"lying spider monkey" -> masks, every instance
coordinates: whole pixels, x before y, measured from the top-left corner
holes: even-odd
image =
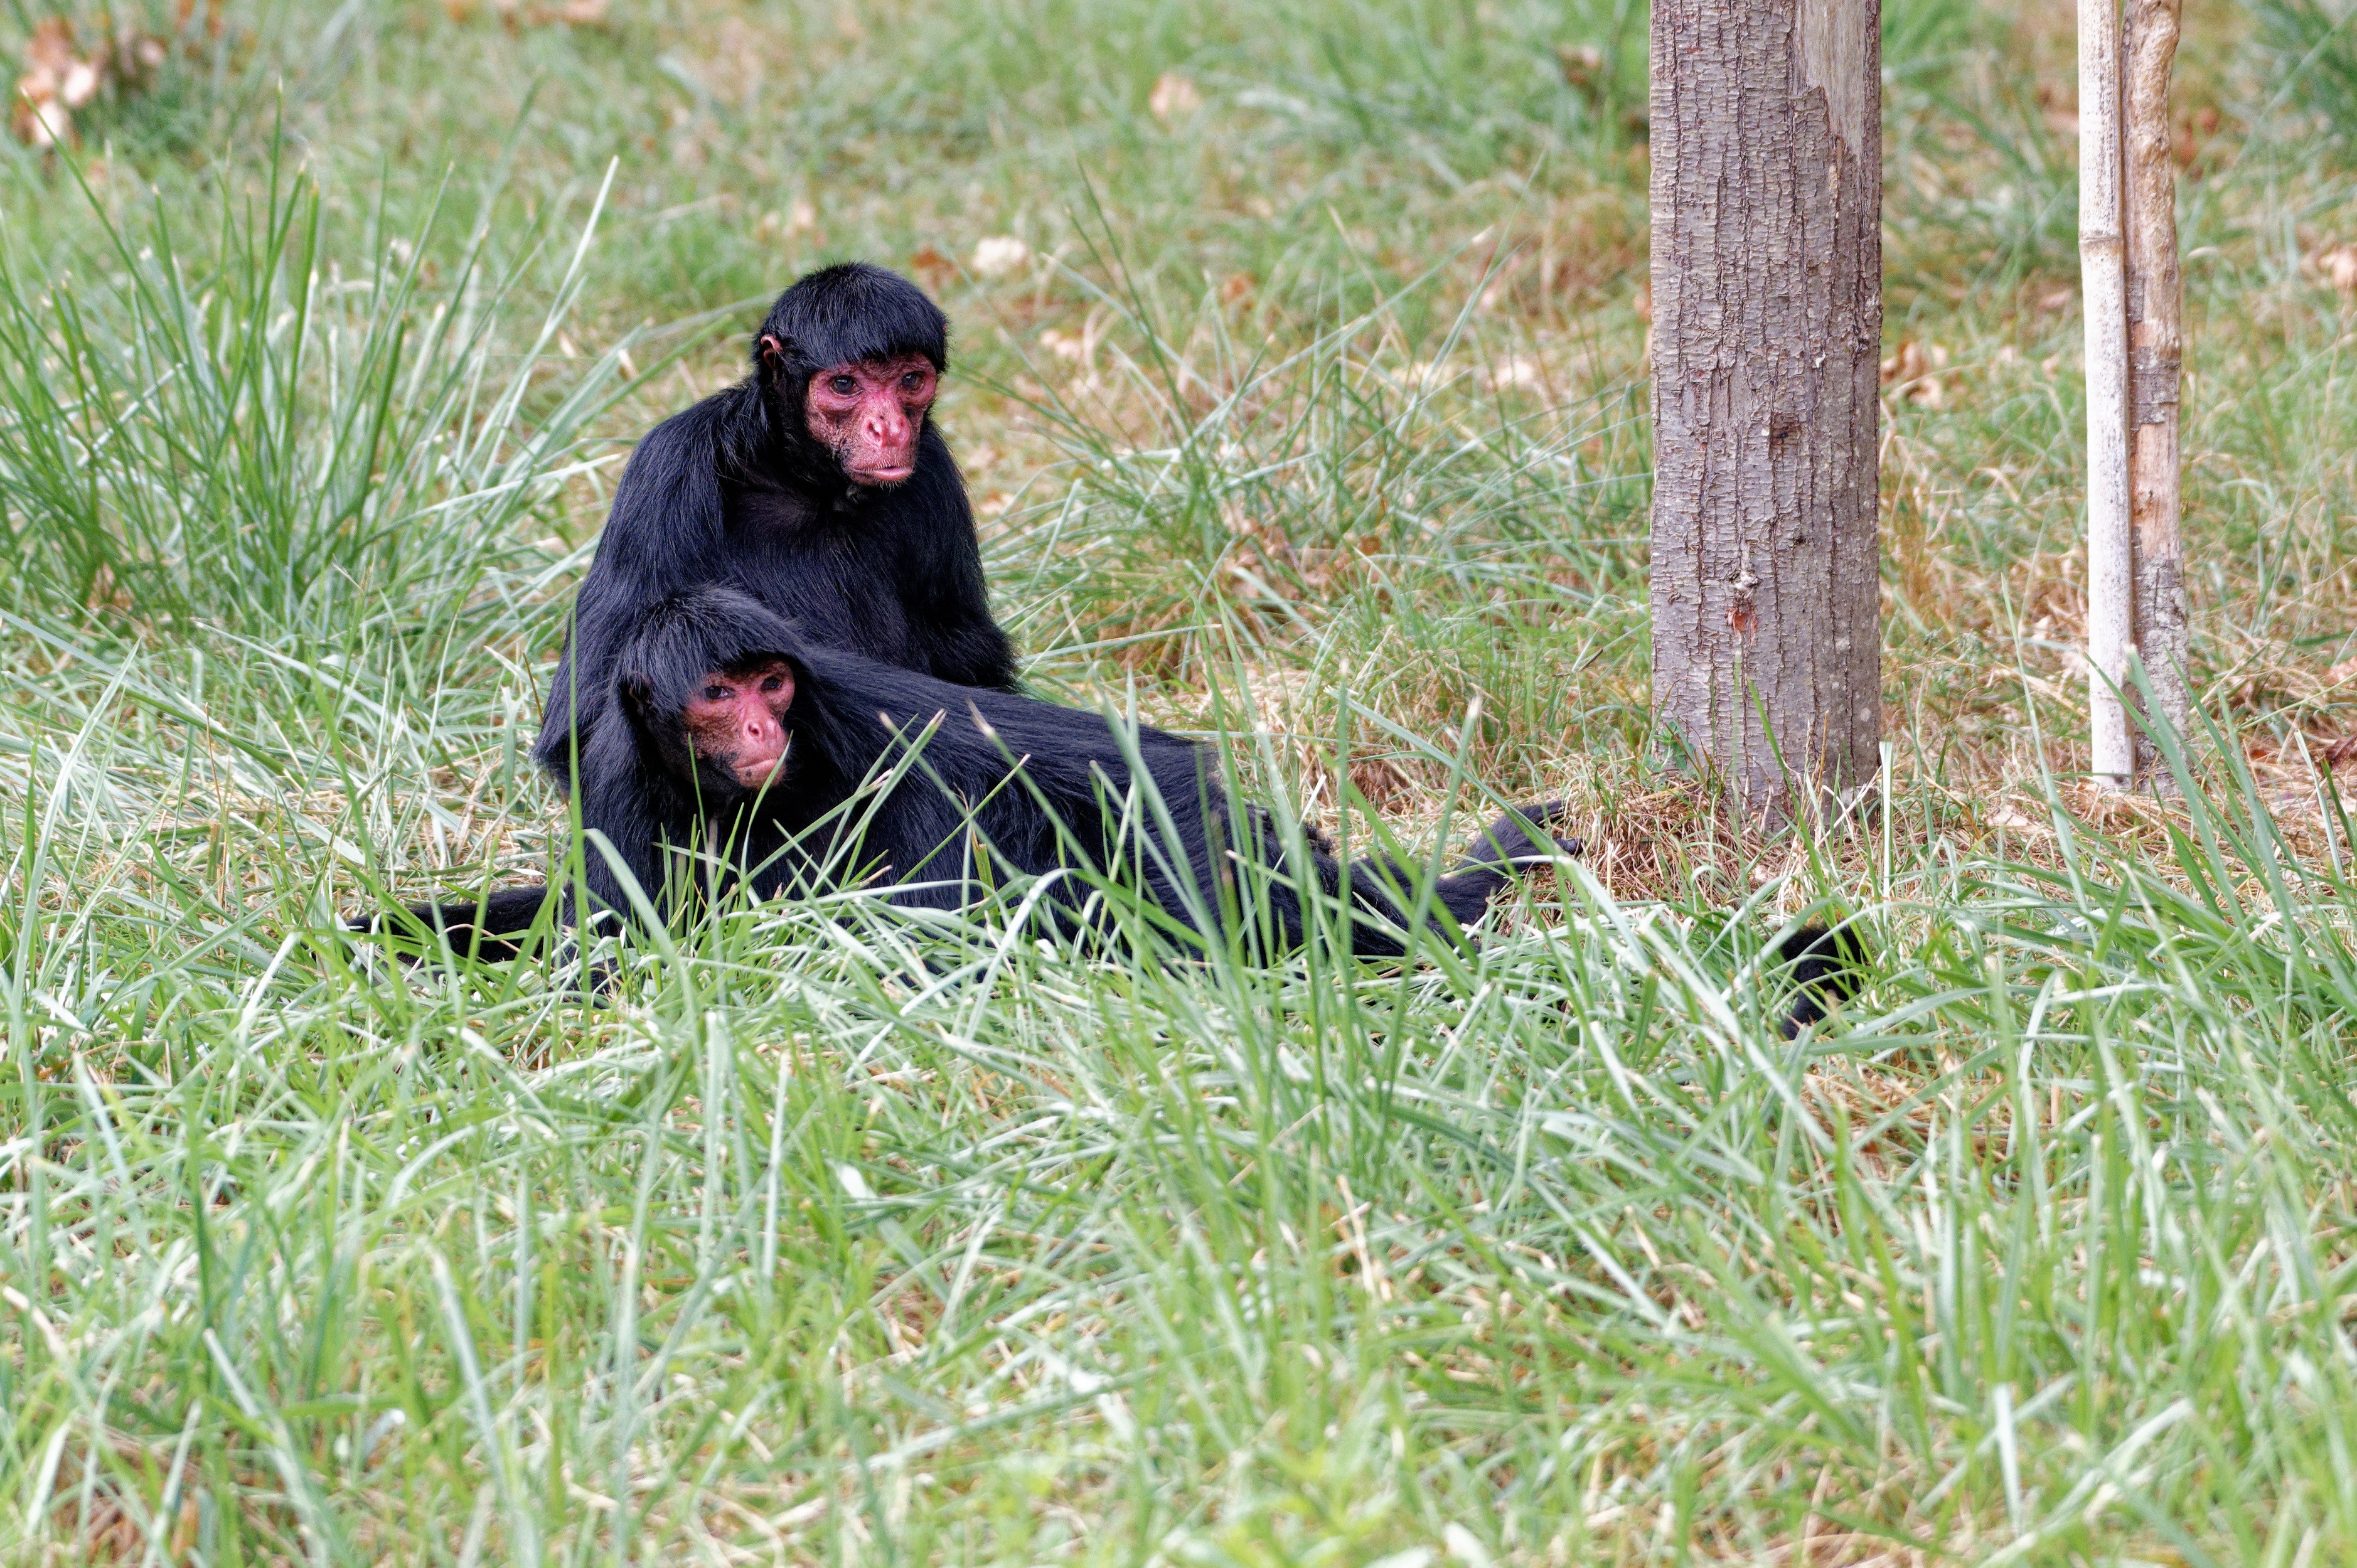
[[[1274,868],[1265,894],[1281,947],[1299,945],[1306,919],[1300,884],[1349,901],[1352,950],[1373,958],[1403,955],[1416,874],[1385,858],[1340,863],[1315,838],[1297,865],[1265,809],[1227,800],[1211,753],[1180,736],[1002,692],[963,687],[807,640],[761,602],[730,587],[701,587],[674,595],[651,607],[614,663],[614,699],[585,740],[578,770],[584,822],[597,822],[630,877],[669,919],[683,897],[741,883],[759,897],[880,882],[901,906],[953,909],[972,902],[985,882],[1006,872],[1039,877],[1077,866],[1131,882],[1178,925],[1209,935],[1260,891],[1237,886],[1237,862]],[[1578,850],[1576,842],[1535,836],[1563,812],[1554,801],[1499,818],[1465,861],[1433,885],[1433,899],[1461,925],[1477,920],[1516,867]],[[412,918],[479,957],[508,958],[560,890],[533,886],[500,890],[481,902],[413,908]],[[594,848],[584,875],[599,918],[632,908],[623,880]],[[1048,892],[1049,922],[1082,924],[1097,886],[1088,877],[1063,877]],[[1140,766],[1153,789],[1131,789]]]
[[[733,588],[703,586],[654,604],[614,661],[614,689],[580,754],[583,820],[601,822],[615,856],[666,920],[687,900],[741,884],[759,897],[879,882],[904,907],[959,908],[1001,871],[1040,876],[1079,865],[1129,881],[1181,927],[1209,935],[1259,893],[1284,949],[1300,944],[1306,922],[1303,886],[1348,901],[1351,950],[1366,957],[1402,957],[1417,875],[1384,856],[1343,863],[1313,835],[1301,865],[1264,808],[1228,800],[1211,753],[1191,740],[1003,692],[963,687],[806,640],[767,606]],[[1518,867],[1579,852],[1577,841],[1540,835],[1564,813],[1560,801],[1524,807],[1493,822],[1467,858],[1432,886],[1433,901],[1461,927],[1476,921]],[[510,959],[552,902],[566,916],[563,891],[539,886],[500,890],[479,903],[414,906],[408,917],[479,957]],[[1854,936],[1813,925],[1791,934],[1778,949],[1799,989],[1782,1026],[1788,1038],[1856,990],[1862,954]],[[633,907],[616,868],[593,848],[584,874],[597,920],[609,921]],[[1043,913],[1068,930],[1086,924],[1094,882],[1068,876],[1051,886]],[[1265,892],[1237,886],[1239,861],[1272,868]],[[1153,790],[1131,789],[1141,766]]]

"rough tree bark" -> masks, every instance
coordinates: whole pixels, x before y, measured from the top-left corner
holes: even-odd
[[[2179,417],[2182,350],[2181,291],[2174,209],[2176,181],[2169,105],[2170,75],[2178,42],[2181,0],[2127,0],[2124,43],[2126,310],[2129,351],[2130,510],[2134,566],[2133,636],[2160,715],[2182,735],[2190,716],[2185,671],[2191,655],[2182,571]],[[2170,780],[2149,737],[2137,736],[2137,770],[2158,789]]]
[[[1652,521],[1654,699],[1659,713],[1723,779],[1746,813],[1773,815],[1821,807],[1873,777],[1879,757],[1878,416],[1880,340],[1879,0],[1654,0],[1652,17],[1651,113],[1655,491]]]

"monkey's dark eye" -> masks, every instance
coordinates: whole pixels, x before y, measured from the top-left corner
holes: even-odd
[[[830,387],[836,394],[846,396],[856,393],[859,388],[855,377],[846,374],[833,377],[830,381]]]
[[[912,371],[903,375],[902,383],[903,388],[911,392],[920,390],[924,383],[925,378],[922,372]]]
[[[782,677],[773,674],[763,680],[761,690],[765,693],[774,693],[780,690],[783,684]]]
[[[705,686],[701,694],[705,701],[716,703],[727,701],[732,694],[728,687],[717,684]]]

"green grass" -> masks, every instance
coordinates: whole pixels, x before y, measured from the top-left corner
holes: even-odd
[[[1730,834],[1663,762],[1646,712],[1643,10],[1622,3],[621,5],[578,27],[542,5],[230,3],[148,91],[92,104],[70,157],[0,148],[0,1562],[37,1563],[1109,1563],[1368,1566],[1631,1562],[2319,1564],[2355,1555],[2357,889],[2333,763],[2352,750],[2353,349],[2332,254],[2357,238],[2330,8],[2198,9],[2179,77],[2190,330],[2188,515],[2202,718],[2172,808],[2104,803],[2084,789],[2072,37],[2053,8],[1887,0],[1886,797],[1873,824],[1813,840]],[[338,910],[562,864],[578,849],[524,753],[566,605],[630,438],[735,372],[756,304],[806,265],[856,254],[916,269],[958,326],[946,419],[984,510],[993,582],[1039,690],[1232,737],[1239,773],[1291,811],[1423,852],[1494,799],[1567,796],[1590,853],[1501,912],[1478,950],[1400,972],[1334,958],[1125,964],[1024,935],[1018,886],[968,919],[906,917],[863,897],[738,910],[627,952],[600,1006],[542,966],[400,972],[331,940]],[[1878,955],[1867,994],[1797,1044],[1775,1030],[1763,941],[1812,909],[1855,916]],[[1034,259],[1006,276],[972,274],[976,242],[1016,234]],[[1197,108],[1150,112],[1166,71],[1192,81]],[[45,5],[0,7],[10,58]]]

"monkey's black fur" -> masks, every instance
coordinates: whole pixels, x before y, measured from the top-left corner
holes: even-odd
[[[884,269],[853,263],[804,276],[779,296],[753,343],[748,377],[661,424],[640,443],[620,478],[595,560],[579,590],[571,633],[550,689],[533,756],[564,788],[572,782],[576,742],[585,750],[614,689],[615,659],[657,602],[691,586],[721,583],[743,591],[794,622],[808,643],[843,649],[956,684],[1012,690],[1017,681],[1013,646],[988,611],[976,532],[962,478],[928,411],[911,478],[891,488],[856,486],[806,425],[804,403],[811,376],[835,364],[920,353],[939,371],[947,365],[947,320],[917,286]]]
[[[1227,800],[1211,754],[1185,738],[1008,693],[956,685],[809,640],[767,607],[734,589],[705,587],[652,605],[612,664],[612,694],[588,735],[581,757],[583,821],[599,823],[643,891],[676,899],[690,881],[679,875],[681,859],[698,861],[697,884],[746,882],[756,895],[821,891],[875,876],[905,906],[952,908],[972,901],[983,879],[1006,870],[1037,876],[1080,865],[1134,885],[1176,921],[1200,933],[1265,896],[1276,943],[1290,948],[1304,937],[1303,886],[1351,900],[1352,949],[1367,956],[1401,956],[1412,913],[1402,902],[1416,875],[1393,862],[1365,858],[1347,866],[1311,842],[1305,866],[1289,854],[1266,811]],[[744,673],[782,658],[796,677],[782,774],[756,794],[694,756],[683,724],[688,700],[713,671]],[[1467,860],[1434,885],[1434,899],[1461,925],[1476,920],[1517,865],[1544,860],[1577,845],[1533,836],[1562,810],[1549,803],[1499,819]],[[486,957],[512,956],[508,936],[530,928],[554,893],[519,887],[481,903],[414,908],[414,918]],[[1048,916],[1069,929],[1090,923],[1091,878],[1067,876],[1049,890]],[[619,881],[593,849],[585,878],[602,910],[628,909]],[[1149,777],[1167,822],[1133,785],[1133,755]],[[1240,863],[1273,867],[1265,887],[1235,875]]]
[[[1796,993],[1782,1025],[1784,1038],[1795,1038],[1803,1028],[1825,1017],[1831,1006],[1849,999],[1860,990],[1866,951],[1857,934],[1848,929],[1833,929],[1818,922],[1795,929],[1778,945],[1779,956],[1789,967]]]

